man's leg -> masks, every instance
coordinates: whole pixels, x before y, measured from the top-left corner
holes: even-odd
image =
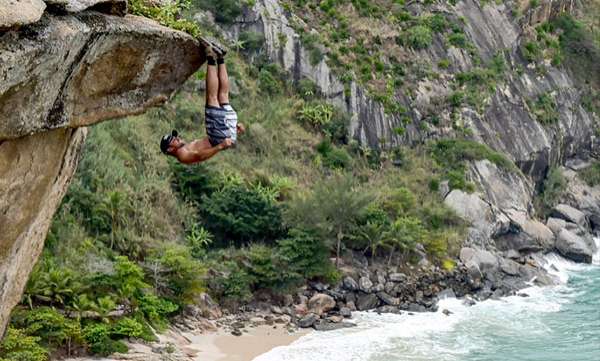
[[[206,77],[206,106],[220,107],[219,98],[219,79],[215,55],[212,56],[208,56],[207,72]]]
[[[219,83],[218,96],[218,100],[221,105],[225,104],[229,104],[229,82],[227,70],[225,63],[223,58],[218,58],[218,77]]]

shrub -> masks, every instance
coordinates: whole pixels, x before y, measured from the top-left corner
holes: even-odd
[[[261,50],[265,41],[264,35],[262,33],[251,31],[244,31],[239,36],[239,40],[242,44],[244,50],[248,52],[257,52]]]
[[[194,22],[181,18],[179,15],[181,11],[188,8],[190,4],[190,0],[176,0],[160,6],[152,6],[143,0],[128,0],[129,10],[132,14],[148,17],[154,19],[163,25],[169,27],[186,32],[194,36],[198,36],[201,34],[199,26]],[[206,0],[197,0],[195,1],[210,2]],[[226,0],[226,2],[231,2],[235,0]]]
[[[600,162],[594,161],[591,165],[583,169],[579,173],[579,175],[589,186],[594,187],[600,184]]]
[[[467,48],[469,44],[469,43],[466,37],[463,33],[451,33],[447,38],[448,41],[452,46],[460,48]]]
[[[139,300],[139,308],[147,320],[155,327],[162,329],[166,328],[167,322],[166,324],[167,317],[175,312],[179,309],[178,305],[168,300],[156,296],[152,294],[144,294]]]
[[[304,104],[300,110],[298,114],[299,120],[304,123],[316,129],[321,129],[324,125],[328,124],[332,121],[334,114],[334,107],[331,105],[324,102],[310,102]]]
[[[125,317],[120,319],[115,323],[112,326],[110,331],[111,335],[116,336],[116,338],[130,338],[128,337],[137,338],[141,338],[145,333],[145,327],[141,323],[134,319],[129,317]]]
[[[253,241],[272,241],[280,235],[282,228],[281,211],[274,201],[252,189],[242,185],[229,185],[210,195],[203,197],[203,206],[201,212],[206,223],[206,227],[219,237],[220,244],[223,245],[229,242],[239,245]]]
[[[13,314],[13,324],[27,332],[28,335],[39,337],[40,342],[52,348],[56,348],[81,342],[81,331],[79,323],[75,320],[68,319],[54,309],[49,307],[41,307],[30,310],[21,310]]]
[[[201,263],[194,259],[191,255],[189,249],[183,246],[175,244],[165,244],[162,250],[159,251],[150,262],[158,266],[158,276],[153,276],[155,281],[155,285],[160,285],[159,289],[161,293],[167,295],[176,302],[183,304],[191,301],[195,295],[203,291],[203,282],[202,278],[205,272],[204,268]]]
[[[464,164],[464,161],[473,161],[486,159],[493,163],[499,167],[509,171],[516,171],[517,169],[513,162],[500,153],[495,151],[483,144],[474,141],[461,139],[444,139],[431,143],[429,147],[432,155],[435,160],[442,165],[451,168],[455,168]]]
[[[316,235],[310,231],[295,229],[291,229],[287,237],[277,242],[278,248],[277,253],[288,266],[291,277],[296,277],[298,281],[318,278],[327,278],[331,273],[332,265],[328,257],[328,251],[323,241]]]
[[[240,267],[236,263],[232,263],[228,268],[228,275],[220,281],[223,287],[223,297],[239,301],[240,302],[245,302],[250,300],[252,296],[251,286],[252,280],[246,271]]]
[[[553,207],[557,204],[565,191],[567,186],[567,181],[559,168],[554,167],[554,168],[549,169],[547,176],[542,185],[540,192],[535,200],[536,209],[542,216],[548,216]]]
[[[243,7],[240,0],[221,0],[217,2],[210,0],[192,0],[193,6],[199,8],[210,11],[215,17],[215,21],[226,24],[232,24],[236,18],[242,15]]]
[[[91,323],[83,328],[83,336],[89,346],[91,352],[101,356],[107,356],[115,352],[126,353],[128,350],[127,346],[122,342],[111,339],[111,332],[110,325],[102,323]]]
[[[190,249],[191,255],[195,258],[201,258],[206,255],[206,250],[213,242],[213,235],[203,227],[198,225],[194,224],[188,233],[186,237],[187,242]]]
[[[48,361],[48,351],[39,344],[41,339],[38,337],[28,335],[24,330],[9,327],[6,334],[0,344],[0,361]]]
[[[559,121],[558,105],[553,97],[550,93],[543,93],[534,101],[529,100],[527,103],[537,121],[544,125],[548,125],[553,124]]]
[[[415,49],[424,49],[428,47],[432,44],[433,39],[431,29],[425,26],[421,25],[417,25],[408,29],[405,35],[407,44],[411,47]]]

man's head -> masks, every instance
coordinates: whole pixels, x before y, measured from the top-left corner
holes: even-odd
[[[184,143],[180,137],[179,139],[178,132],[174,129],[171,133],[166,135],[162,137],[160,143],[160,147],[161,151],[165,154],[174,156],[176,151],[184,145]]]

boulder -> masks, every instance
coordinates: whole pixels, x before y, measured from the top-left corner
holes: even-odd
[[[517,276],[519,275],[520,265],[516,262],[510,259],[500,258],[500,270],[505,273],[512,276]]]
[[[123,16],[127,13],[127,0],[44,0],[48,5],[56,8],[62,11],[71,12],[79,12],[91,8],[98,11],[109,14]]]
[[[498,260],[496,256],[489,251],[465,247],[460,250],[460,260],[469,268],[475,268],[482,272],[495,271],[498,267]]]
[[[574,223],[582,227],[587,227],[587,222],[585,214],[581,211],[575,208],[565,204],[558,204],[552,211],[552,216],[558,218]]]
[[[308,302],[308,306],[309,312],[316,314],[320,316],[332,309],[336,306],[335,300],[331,296],[321,293],[316,293]]]
[[[452,298],[456,298],[456,295],[452,288],[448,288],[443,290],[437,294],[437,298],[441,300],[443,299]]]
[[[211,320],[215,320],[221,318],[223,315],[222,311],[217,303],[206,293],[201,293],[193,299],[194,304],[197,306],[201,316]]]
[[[344,277],[344,278],[342,283],[344,288],[350,291],[356,291],[359,289],[359,285],[352,277],[348,276]]]
[[[377,307],[380,303],[379,299],[376,295],[372,294],[361,294],[358,298],[356,303],[356,307],[359,311],[363,311],[373,309]]]
[[[390,282],[404,282],[407,280],[407,276],[405,274],[401,273],[391,273],[388,277]]]
[[[393,297],[388,294],[384,292],[378,292],[376,295],[382,302],[388,305],[394,306],[398,306],[400,303],[400,299]]]
[[[557,238],[556,245],[556,249],[565,257],[579,263],[591,263],[593,253],[591,248],[583,238],[566,229],[562,229]]]
[[[320,320],[317,322],[315,322],[313,326],[315,330],[320,331],[331,331],[344,328],[355,327],[356,325],[352,323],[346,322],[338,322],[340,323],[329,322],[326,320]]]
[[[527,212],[512,209],[506,211],[506,213],[512,223],[523,233],[529,237],[520,237],[525,239],[529,238],[530,245],[523,248],[513,248],[522,251],[528,251],[535,250],[535,248],[550,249],[554,247],[555,236],[552,230],[541,222],[529,218]]]
[[[567,224],[565,220],[558,218],[551,217],[547,220],[546,224],[549,229],[556,235],[558,235],[562,229],[566,228]]]
[[[346,318],[351,318],[352,314],[352,311],[347,307],[344,307],[340,308],[340,315]]]
[[[29,26],[27,32],[11,31],[0,35],[0,96],[0,113],[4,115],[0,126],[0,140],[16,138],[52,129],[88,126],[104,120],[142,113],[150,107],[161,105],[169,99],[174,92],[205,60],[204,49],[197,40],[187,34],[164,27],[149,19],[130,15],[123,17],[108,16],[97,12],[85,12],[72,16],[46,16],[39,22]]]
[[[371,292],[373,285],[372,281],[367,277],[361,277],[359,280],[359,289],[364,292],[367,293]]]
[[[501,233],[508,228],[509,221],[508,218],[476,194],[472,194],[456,189],[448,194],[444,201],[445,204],[452,209],[462,218],[471,224],[472,227],[479,231],[484,240]]]
[[[0,31],[34,23],[40,20],[47,5],[41,0],[3,0],[0,3]]]
[[[308,314],[297,321],[297,325],[302,328],[305,328],[312,327],[319,318],[320,317],[313,313]]]

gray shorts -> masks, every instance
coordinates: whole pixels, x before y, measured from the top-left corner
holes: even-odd
[[[221,143],[228,138],[232,139],[234,145],[237,141],[237,124],[238,118],[236,112],[230,104],[224,104],[220,107],[216,107],[207,105],[205,109],[206,127],[207,136],[212,146],[215,146]]]

